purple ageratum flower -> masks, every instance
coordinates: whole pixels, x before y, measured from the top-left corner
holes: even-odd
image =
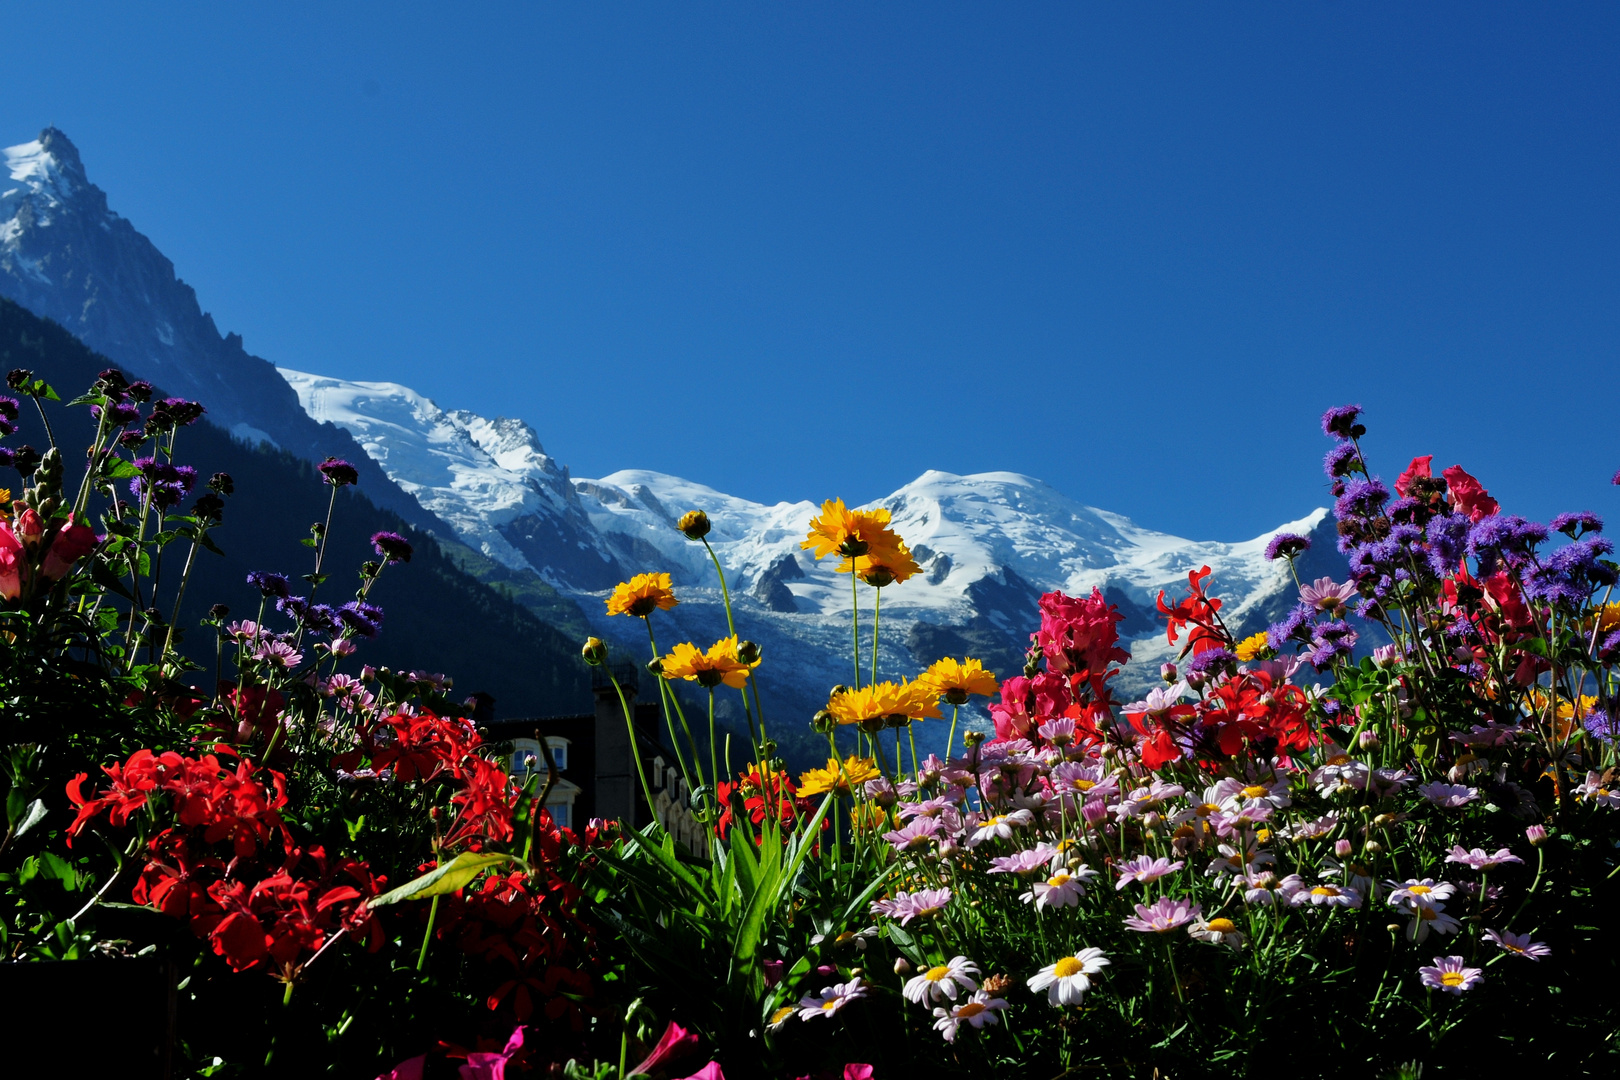
[[[1577,529],[1591,534],[1603,531],[1603,520],[1595,514],[1588,512],[1579,512],[1575,513],[1562,513],[1554,517],[1550,523],[1550,529],[1573,537],[1577,535]]]
[[[1467,553],[1478,562],[1479,576],[1490,576],[1503,562],[1510,568],[1516,568],[1531,560],[1535,548],[1549,535],[1546,526],[1530,522],[1518,516],[1497,514],[1483,519],[1471,527],[1467,547]]]
[[[1481,848],[1466,850],[1459,845],[1454,845],[1446,858],[1445,862],[1465,865],[1476,871],[1485,872],[1510,863],[1522,864],[1523,860],[1513,854],[1506,848],[1502,848],[1493,854],[1488,854]]]
[[[1620,471],[1617,471],[1611,479],[1611,485],[1620,486]]]
[[[1378,513],[1389,498],[1389,492],[1379,477],[1348,482],[1345,486],[1345,491],[1335,502],[1335,516],[1341,520],[1359,517],[1370,517]]]
[[[368,639],[376,637],[380,629],[384,613],[380,607],[360,600],[355,600],[344,605],[335,612],[336,617],[346,627],[350,629],[357,635]]]
[[[1186,899],[1173,899],[1169,897],[1162,897],[1152,905],[1135,905],[1136,916],[1123,919],[1126,927],[1139,932],[1168,933],[1188,924],[1203,916],[1201,906]]]
[[[1185,675],[1195,678],[1210,678],[1221,672],[1234,670],[1238,662],[1236,656],[1229,650],[1223,647],[1214,647],[1195,654],[1185,665]]]
[[[136,380],[129,383],[126,390],[130,397],[139,402],[149,401],[154,391],[153,385],[145,380]]]
[[[20,414],[20,404],[17,399],[5,396],[0,396],[0,417],[15,424]]]
[[[322,473],[328,483],[335,487],[339,487],[357,485],[359,480],[357,468],[348,461],[334,457],[328,457],[316,467]]]
[[[100,420],[104,415],[109,427],[121,427],[138,422],[140,418],[139,408],[133,403],[129,402],[119,402],[108,405],[105,409],[98,405],[91,405],[91,414]]]
[[[171,507],[183,500],[195,483],[198,474],[195,468],[188,466],[175,466],[152,457],[137,459],[134,464],[140,474],[130,481],[129,489],[136,499],[145,499],[150,490],[152,505],[160,509]]]
[[[1454,785],[1439,781],[1432,781],[1418,787],[1417,792],[1437,807],[1446,808],[1458,808],[1479,798],[1477,789],[1463,785]]]
[[[1550,948],[1544,944],[1532,941],[1529,934],[1518,935],[1508,931],[1499,931],[1492,929],[1487,929],[1482,936],[1510,954],[1534,961],[1551,954]]]
[[[404,537],[397,533],[389,531],[381,531],[371,535],[370,542],[377,554],[385,559],[389,564],[407,563],[411,560],[413,548],[410,542]]]
[[[1546,557],[1540,564],[1531,566],[1522,573],[1525,594],[1533,599],[1576,606],[1583,605],[1594,589],[1616,584],[1617,573],[1599,559],[1613,552],[1613,544],[1605,538],[1594,536],[1576,540]]]
[[[1356,438],[1365,433],[1365,428],[1356,423],[1362,408],[1359,404],[1354,404],[1330,408],[1321,417],[1322,432],[1329,437]]]
[[[1613,743],[1620,734],[1620,700],[1612,699],[1604,705],[1591,709],[1583,719],[1583,726],[1589,734],[1600,741]],[[1620,635],[1618,630],[1615,635]]]
[[[1282,652],[1290,642],[1301,641],[1309,641],[1312,636],[1311,628],[1313,624],[1314,609],[1301,603],[1295,607],[1280,621],[1271,625],[1268,631],[1268,642],[1272,648]]]
[[[180,398],[167,398],[154,403],[147,425],[149,434],[155,430],[167,430],[172,427],[181,427],[188,426],[203,416],[207,410],[199,403]]]
[[[307,615],[309,611],[309,604],[307,598],[300,596],[289,596],[278,599],[276,606],[278,611],[298,621],[302,621]]]
[[[286,599],[289,595],[289,585],[288,578],[284,575],[275,573],[254,571],[248,574],[246,580],[247,584],[259,590],[265,598]]]
[[[1425,556],[1430,569],[1437,577],[1448,577],[1458,569],[1467,551],[1467,543],[1472,523],[1466,515],[1458,514],[1438,515],[1429,521],[1426,530],[1428,547]]]
[[[1311,541],[1308,537],[1290,533],[1277,533],[1266,545],[1264,556],[1269,561],[1285,558],[1291,559],[1311,548]]]
[[[1305,654],[1304,659],[1320,670],[1326,670],[1341,658],[1349,658],[1359,635],[1347,624],[1340,620],[1317,626],[1311,643],[1313,648]]]
[[[1359,453],[1354,444],[1346,440],[1334,446],[1326,455],[1323,462],[1324,472],[1331,478],[1338,479],[1363,470],[1359,457]]]
[[[1464,991],[1472,988],[1482,981],[1483,971],[1478,968],[1467,967],[1460,955],[1442,958],[1436,956],[1434,966],[1419,967],[1419,972],[1423,985],[1432,989],[1438,989],[1460,996]]]
[[[1166,858],[1151,858],[1145,855],[1116,865],[1116,869],[1120,870],[1120,877],[1116,884],[1116,891],[1122,890],[1133,881],[1145,885],[1182,869],[1186,865],[1182,860],[1172,862]]]

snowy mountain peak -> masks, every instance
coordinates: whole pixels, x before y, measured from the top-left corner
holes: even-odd
[[[5,168],[11,181],[21,183],[22,189],[9,189],[4,193],[7,198],[26,192],[43,200],[51,207],[58,206],[86,184],[83,165],[77,149],[63,132],[54,128],[46,128],[36,140],[7,148],[3,151]]]

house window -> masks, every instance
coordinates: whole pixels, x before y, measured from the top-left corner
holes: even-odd
[[[556,826],[564,828],[572,828],[571,814],[572,810],[571,802],[548,802],[546,808]]]
[[[531,738],[513,739],[513,749],[510,761],[510,772],[514,777],[521,778],[532,772],[543,775],[546,771],[545,757],[538,742]],[[546,741],[559,774],[568,768],[568,753],[570,741],[562,737],[547,737]]]

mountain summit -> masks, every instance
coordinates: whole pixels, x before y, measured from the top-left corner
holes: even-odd
[[[206,406],[209,420],[248,442],[270,442],[308,461],[339,455],[358,465],[369,498],[415,524],[447,534],[451,532],[370,461],[347,431],[313,421],[300,406],[296,395],[269,362],[248,353],[239,334],[221,334],[210,315],[201,310],[194,290],[176,276],[173,264],[126,219],[110,209],[106,194],[89,181],[78,150],[63,132],[50,126],[34,141],[4,149],[2,164],[9,178],[0,191],[0,295],[52,320],[132,374]]]

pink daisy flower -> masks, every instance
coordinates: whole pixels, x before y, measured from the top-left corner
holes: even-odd
[[[1442,957],[1436,957],[1434,965],[1418,968],[1424,986],[1458,995],[1482,982],[1482,969],[1466,967],[1461,956]]]

